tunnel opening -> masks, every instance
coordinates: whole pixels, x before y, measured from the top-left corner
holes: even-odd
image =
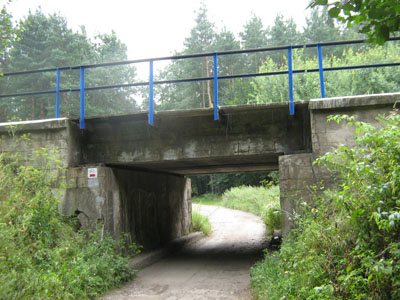
[[[199,249],[193,248],[194,253],[217,257],[232,256],[245,256],[260,257],[265,248],[275,249],[279,246],[281,239],[281,216],[279,182],[279,171],[267,171],[205,174],[190,177],[192,190],[192,214],[197,214],[204,216],[210,221],[212,229],[209,246],[200,245]],[[201,229],[201,224],[193,224],[194,228]],[[193,215],[193,223],[198,222]]]

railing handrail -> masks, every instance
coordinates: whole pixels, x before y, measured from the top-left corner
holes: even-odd
[[[349,40],[325,42],[318,43],[302,44],[279,46],[259,48],[242,49],[223,51],[219,51],[200,53],[180,55],[147,58],[132,60],[127,60],[110,62],[93,64],[87,64],[71,66],[50,68],[3,73],[2,76],[10,76],[27,74],[49,72],[54,72],[58,70],[62,71],[73,70],[78,70],[82,67],[86,68],[92,68],[112,66],[133,64],[167,60],[178,60],[191,58],[208,57],[212,56],[216,54],[219,56],[226,55],[240,54],[286,50],[290,47],[293,49],[310,48],[315,48],[319,46],[331,46],[366,43],[367,39],[357,39],[355,40]],[[395,41],[400,40],[400,37],[393,37],[388,40],[391,41]]]
[[[280,46],[260,48],[231,50],[227,51],[218,51],[202,53],[159,57],[91,64],[53,68],[4,73],[2,77],[25,75],[38,73],[53,72],[57,72],[56,83],[56,90],[26,92],[0,95],[1,98],[33,95],[56,94],[56,102],[55,117],[59,118],[59,94],[67,92],[80,92],[80,118],[81,128],[84,128],[85,104],[85,91],[142,86],[149,86],[149,124],[153,125],[154,104],[153,95],[153,85],[199,81],[214,80],[214,119],[218,121],[218,80],[240,78],[277,75],[289,75],[289,102],[290,114],[294,114],[293,91],[293,74],[319,72],[321,92],[321,97],[325,98],[324,77],[324,71],[331,71],[370,68],[396,66],[400,66],[400,63],[391,63],[349,66],[324,68],[322,57],[322,47],[342,45],[358,44],[367,43],[366,39],[359,39],[357,40],[350,40]],[[252,73],[218,76],[218,57],[227,55],[256,53],[263,52],[278,51],[281,50],[288,50],[288,71],[279,71],[259,73]],[[85,87],[85,82],[84,78],[86,69],[124,65],[137,64],[140,63],[149,63],[149,81],[124,84],[92,87]],[[210,77],[204,77],[181,79],[154,81],[153,67],[153,63],[157,61],[173,60],[180,60],[201,57],[213,57],[214,61],[214,74]],[[317,48],[319,69],[292,69],[292,49]],[[66,89],[60,89],[60,71],[67,71],[70,70],[80,70],[80,88]],[[399,41],[400,37],[393,37],[388,41]]]

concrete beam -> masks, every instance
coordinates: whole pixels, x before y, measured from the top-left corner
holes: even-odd
[[[144,113],[112,117],[87,119],[86,123],[87,129],[84,134],[83,141],[83,162],[87,164],[104,163],[108,165],[121,166],[179,174],[200,174],[216,172],[229,172],[233,170],[243,170],[252,171],[264,169],[278,169],[278,157],[283,154],[299,153],[311,151],[310,123],[308,108],[308,102],[297,102],[296,107],[296,112],[295,116],[289,116],[288,103],[272,103],[268,104],[225,107],[220,108],[221,121],[213,121],[212,109],[201,109],[157,112],[155,126],[148,126]]]

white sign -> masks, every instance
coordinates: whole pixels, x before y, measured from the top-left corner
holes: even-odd
[[[97,178],[97,168],[88,168],[88,178]]]

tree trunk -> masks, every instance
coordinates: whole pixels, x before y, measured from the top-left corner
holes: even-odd
[[[69,117],[69,111],[67,98],[67,94],[65,93],[61,94],[63,95],[63,102],[65,110],[65,116]]]
[[[45,119],[45,118],[44,103],[41,103],[41,119]]]
[[[33,96],[32,99],[32,105],[31,110],[32,108],[31,116],[31,120],[34,120],[35,118],[35,112],[34,114],[35,108],[35,100]]]

